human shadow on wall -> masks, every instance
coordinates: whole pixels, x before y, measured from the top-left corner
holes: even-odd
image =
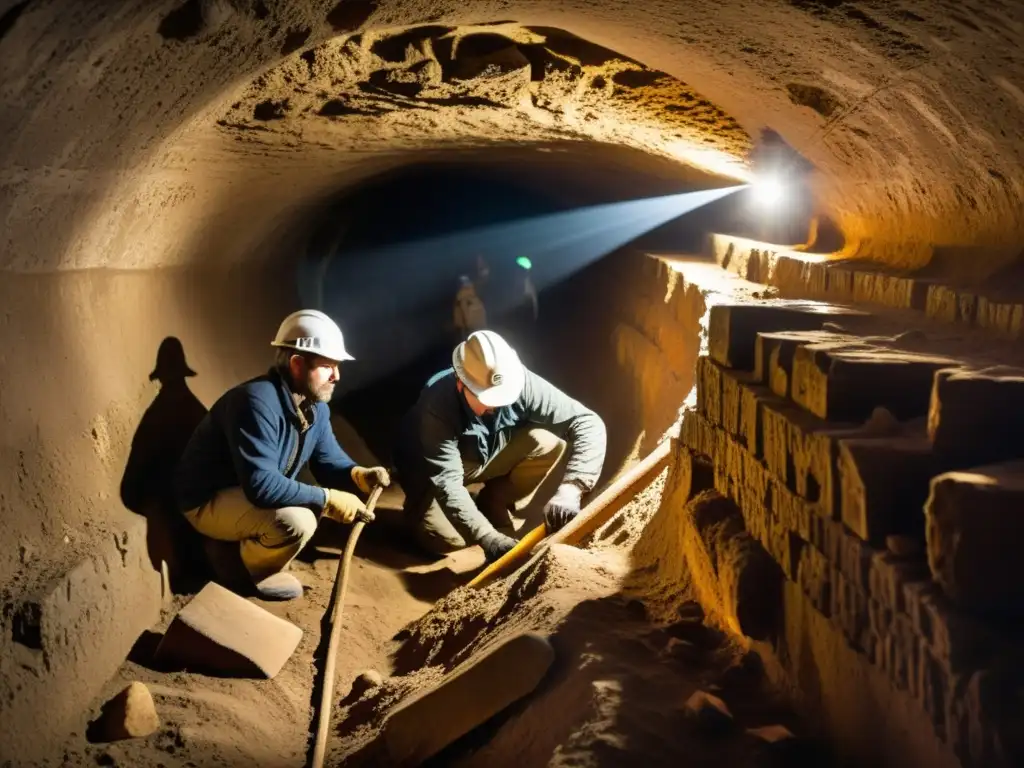
[[[155,367],[148,379],[160,381],[160,391],[144,413],[134,436],[120,487],[121,502],[129,509],[148,518],[147,547],[153,566],[158,570],[166,562],[173,592],[188,592],[203,575],[201,542],[174,504],[172,483],[174,470],[195,428],[207,413],[207,409],[189,389],[186,379],[198,375],[187,364],[181,340],[170,335],[159,346]]]

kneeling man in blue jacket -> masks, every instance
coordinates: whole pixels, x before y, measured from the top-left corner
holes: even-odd
[[[405,514],[421,547],[439,555],[477,543],[492,562],[514,547],[510,512],[532,503],[538,490],[552,471],[563,472],[556,492],[544,501],[543,514],[549,533],[563,527],[580,512],[582,494],[591,491],[601,474],[606,452],[606,427],[598,415],[525,367],[509,344],[499,334],[486,330],[474,332],[453,350],[452,367],[433,376],[410,411],[403,418],[394,455],[396,470],[406,495]],[[466,486],[483,482],[483,488],[474,499]]]
[[[390,484],[388,473],[383,467],[361,468],[341,449],[331,427],[329,403],[339,376],[339,363],[353,358],[346,351],[341,330],[324,312],[302,309],[283,320],[272,346],[278,348],[276,364],[267,374],[237,386],[221,396],[195,430],[177,466],[174,481],[177,506],[198,532],[216,540],[240,542],[241,557],[259,596],[268,599],[291,599],[302,595],[302,583],[285,569],[316,531],[319,513],[345,524],[373,519],[357,493],[368,494],[373,488]],[[308,464],[320,487],[297,481],[297,474]]]

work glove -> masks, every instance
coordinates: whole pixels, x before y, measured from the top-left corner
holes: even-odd
[[[582,489],[572,483],[566,483],[559,486],[556,492],[545,506],[543,512],[548,534],[553,534],[565,526],[577,516],[581,509],[581,503]]]
[[[366,523],[374,521],[374,515],[366,507],[362,500],[354,494],[334,489],[327,489],[328,499],[324,511],[325,517],[344,524],[352,524],[358,520]]]
[[[514,548],[517,542],[514,538],[498,532],[494,531],[483,536],[480,541],[480,545],[484,551],[487,562],[492,563],[498,560],[509,551]]]
[[[351,471],[351,477],[358,488],[363,494],[368,494],[377,487],[387,487],[390,483],[390,479],[389,474],[384,467],[366,467],[354,466]]]

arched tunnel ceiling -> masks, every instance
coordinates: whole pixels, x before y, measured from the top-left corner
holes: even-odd
[[[0,3],[0,62],[3,98],[2,203],[6,225],[2,267],[21,270],[97,267],[124,268],[243,260],[265,250],[296,212],[345,186],[429,152],[565,141],[613,142],[684,162],[701,148],[700,163],[731,154],[741,165],[751,137],[767,126],[778,132],[818,169],[814,181],[821,207],[840,223],[852,252],[904,265],[923,264],[935,246],[994,258],[1019,251],[1024,233],[1021,120],[1024,116],[1024,10],[1015,2],[849,2],[814,0],[663,3],[591,2],[417,2],[413,0],[199,0],[86,4],[30,0]],[[595,44],[583,45],[559,29]]]

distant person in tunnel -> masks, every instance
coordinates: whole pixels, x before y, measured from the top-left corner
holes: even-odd
[[[331,427],[329,403],[339,376],[339,363],[353,359],[347,352],[341,330],[325,313],[308,309],[295,312],[284,319],[272,344],[277,350],[276,364],[267,374],[239,385],[222,395],[193,433],[175,473],[175,489],[178,508],[197,531],[209,538],[240,543],[240,556],[258,595],[267,599],[290,599],[302,595],[302,585],[294,575],[283,571],[310,539],[317,527],[318,513],[345,524],[372,519],[358,493],[367,494],[378,485],[389,485],[389,475],[383,467],[360,468],[340,447]],[[307,463],[320,487],[300,482],[295,478]]]
[[[606,452],[606,429],[601,417],[523,366],[516,352],[497,334],[487,330],[475,332],[453,350],[452,367],[433,376],[401,423],[394,453],[395,465],[406,495],[405,514],[421,547],[440,555],[477,543],[492,562],[513,548],[510,510],[529,502],[566,453],[564,471],[556,491],[543,508],[544,521],[552,533],[570,522],[580,512],[582,495],[593,488],[601,472]],[[466,486],[476,483],[485,484],[475,500]]]
[[[460,276],[453,309],[453,322],[459,341],[465,340],[470,333],[487,327],[487,315],[485,307],[472,280],[466,275]]]

